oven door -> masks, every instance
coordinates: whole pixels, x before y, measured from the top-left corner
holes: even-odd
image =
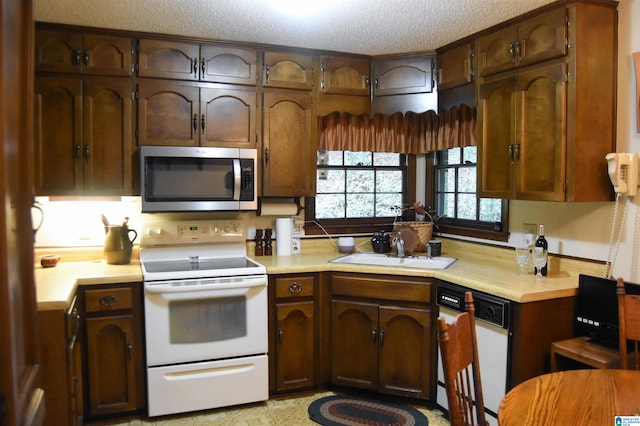
[[[147,366],[154,366],[262,354],[267,353],[267,275],[256,275],[252,276],[162,281],[145,283],[145,309],[147,356]]]

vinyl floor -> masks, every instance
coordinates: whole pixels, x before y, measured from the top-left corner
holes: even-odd
[[[155,418],[124,418],[107,421],[85,423],[91,425],[128,426],[143,426],[147,425],[160,426],[198,426],[202,425],[233,426],[310,426],[318,425],[309,419],[307,409],[311,402],[321,397],[336,394],[332,392],[320,392],[307,394],[290,398],[274,398],[262,403],[248,404],[243,406],[211,410],[181,415],[166,416]],[[412,405],[426,415],[429,421],[429,426],[449,426],[450,424],[440,411],[436,409],[431,409],[418,405]]]

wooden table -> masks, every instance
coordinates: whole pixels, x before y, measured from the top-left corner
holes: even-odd
[[[615,416],[638,416],[640,404],[640,371],[633,370],[590,369],[586,370],[571,370],[551,373],[532,378],[520,384],[508,392],[499,406],[498,419],[500,426],[553,425],[572,425],[591,426],[614,425]]]

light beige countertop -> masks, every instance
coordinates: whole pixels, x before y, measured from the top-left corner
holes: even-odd
[[[518,275],[513,250],[509,249],[448,239],[443,239],[442,255],[459,259],[446,270],[429,270],[410,268],[330,263],[330,260],[343,256],[337,249],[335,240],[302,239],[302,253],[289,256],[277,256],[275,247],[272,256],[253,256],[253,243],[247,243],[247,253],[258,262],[266,266],[268,274],[280,274],[333,271],[432,277],[447,281],[520,303],[572,296],[576,293],[579,273],[598,276],[603,275],[604,267],[601,263],[551,256],[548,276],[542,279],[534,277],[531,269],[527,275]],[[36,250],[36,259],[45,252],[54,252],[62,255],[61,260],[55,268],[42,268],[38,263],[35,268],[38,310],[65,309],[71,301],[78,285],[142,282],[142,271],[136,254],[129,265],[109,265],[102,259],[99,250],[54,250]],[[366,252],[372,247],[362,237],[358,242],[358,250]]]

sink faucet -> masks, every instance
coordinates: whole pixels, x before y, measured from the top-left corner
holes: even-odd
[[[403,257],[405,256],[404,249],[404,240],[403,240],[401,232],[398,232],[395,237],[393,241],[396,245],[398,254],[398,257]]]

